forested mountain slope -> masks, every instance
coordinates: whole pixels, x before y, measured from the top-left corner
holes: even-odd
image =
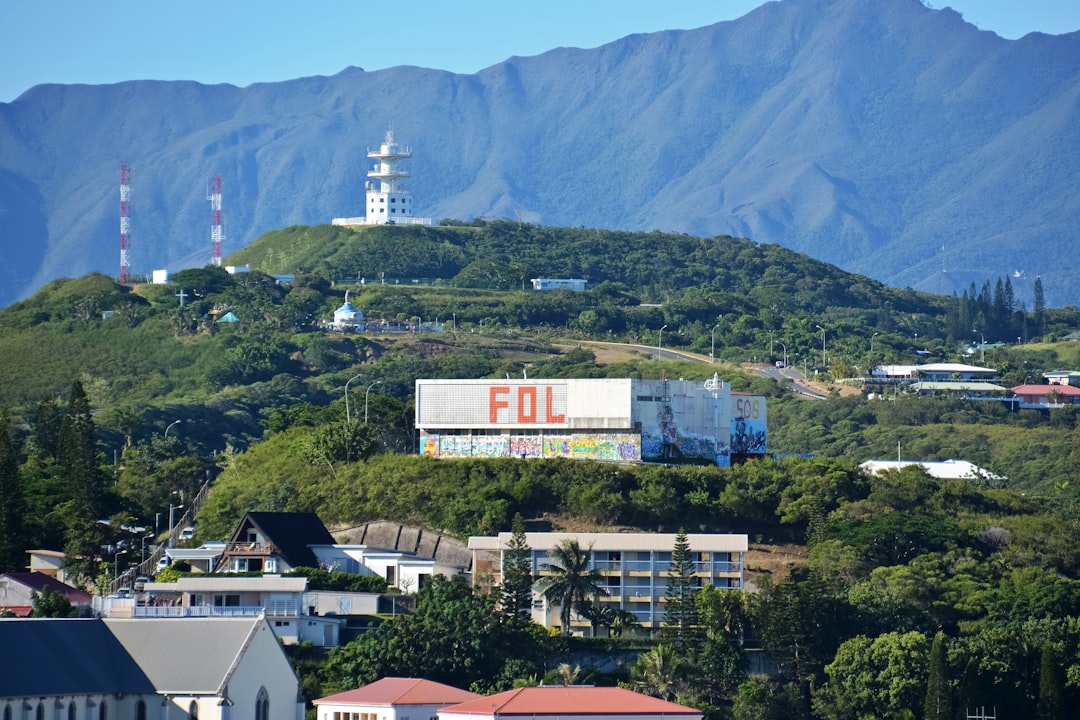
[[[516,57],[468,77],[414,66],[371,72],[349,67],[337,75],[242,87],[138,80],[109,86],[38,86],[0,110],[0,304],[9,303],[61,275],[117,271],[119,165],[132,166],[132,271],[203,265],[210,256],[207,178],[222,174],[228,252],[272,229],[361,214],[367,148],[378,144],[391,120],[398,139],[414,148],[412,189],[419,214],[440,218],[506,217],[557,226],[686,232],[707,237],[724,234],[782,245],[891,284],[945,293],[1013,272],[1024,296],[1041,274],[1050,306],[1078,303],[1078,255],[1030,249],[1069,247],[1080,204],[1080,155],[1074,152],[1080,70],[1080,34],[1006,40],[968,25],[951,9],[932,10],[917,0],[785,0],[766,4],[738,20],[697,29],[631,36],[593,50],[557,49],[529,59]]]

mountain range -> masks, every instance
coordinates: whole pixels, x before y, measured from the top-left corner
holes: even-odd
[[[110,85],[40,85],[0,107],[0,305],[26,296],[52,278],[119,269],[120,166],[131,166],[131,271],[202,266],[210,260],[210,177],[222,176],[226,255],[274,229],[362,214],[368,150],[378,146],[388,129],[414,153],[406,165],[418,215],[440,218],[499,217],[547,225],[731,235],[784,246],[896,286],[949,294],[1008,274],[1022,303],[1032,304],[1031,284],[1040,275],[1047,305],[1080,304],[1080,254],[1074,251],[1080,197],[1080,33],[1008,40],[976,28],[951,9],[931,9],[918,0],[784,0],[768,3],[739,19],[693,30],[632,35],[595,49],[554,49],[536,57],[514,57],[470,76],[406,66],[372,72],[350,67],[335,75],[239,87],[144,79]]]

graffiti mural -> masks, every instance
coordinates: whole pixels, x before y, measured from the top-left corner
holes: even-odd
[[[546,436],[543,440],[543,457],[563,457],[567,458],[572,457],[572,440],[570,436]]]
[[[540,436],[511,436],[509,442],[510,452],[511,456],[521,458],[542,457],[544,452],[544,444]]]

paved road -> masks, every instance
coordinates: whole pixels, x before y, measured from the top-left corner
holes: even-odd
[[[764,365],[755,368],[755,372],[765,377],[769,377],[787,386],[795,393],[812,399],[825,400],[827,395],[811,387],[806,381],[806,377],[796,368],[791,366],[781,369],[771,365]],[[652,346],[598,341],[587,341],[587,344],[602,345],[623,348],[632,348],[647,353],[651,358],[672,361],[690,361],[711,364],[711,358],[700,354]]]

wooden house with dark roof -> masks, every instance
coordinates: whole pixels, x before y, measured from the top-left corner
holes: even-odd
[[[232,720],[239,717],[260,720],[304,720],[304,705],[299,682],[265,618],[143,619],[0,619],[0,718],[7,720],[115,720],[120,717],[141,720],[192,718],[203,720]]]
[[[215,571],[237,573],[246,572],[283,573],[300,566],[317,567],[319,562],[310,545],[333,545],[335,540],[315,513],[269,512],[248,512],[241,520],[218,561]]]

